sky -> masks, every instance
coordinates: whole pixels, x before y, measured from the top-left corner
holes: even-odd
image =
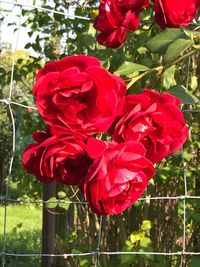
[[[4,21],[1,24],[0,39],[0,43],[11,43],[12,48],[14,51],[16,44],[17,34],[17,30],[15,33],[14,30],[17,27],[12,25],[8,26],[7,27],[7,23],[11,23],[16,22],[17,24],[19,20],[20,8],[19,6],[13,6],[13,4],[9,4],[1,2],[1,0],[0,1],[0,8],[6,11],[1,11],[1,16],[5,17]],[[18,45],[17,49],[23,49],[26,43],[28,43],[30,40],[29,36],[28,36],[26,28],[22,27],[20,28]],[[32,0],[20,0],[20,3],[31,4],[32,4]],[[23,18],[22,22],[26,19],[24,18]]]
[[[0,46],[2,46],[2,43],[10,43],[12,47],[12,50],[15,50],[17,37],[17,31],[14,32],[14,29],[17,27],[12,25],[7,26],[8,23],[13,23],[14,21],[17,25],[19,21],[20,10],[20,6],[15,6],[12,4],[1,2],[4,0],[0,0],[0,13],[0,17],[4,17],[3,23],[1,23],[0,30]],[[23,27],[20,28],[18,44],[17,47],[17,51],[18,50],[24,49],[24,47],[28,42],[33,41],[34,41],[34,35],[32,39],[31,40],[27,33],[27,29]],[[38,0],[34,0],[36,1],[30,0],[19,0],[20,4],[23,3],[27,5],[32,5],[34,1],[36,6],[40,6],[42,1]],[[26,16],[22,18],[22,23],[26,20]],[[69,13],[73,14],[73,9],[71,9]],[[6,0],[4,1],[12,2],[12,0]],[[48,5],[50,5],[51,0],[49,0]],[[30,52],[34,53],[32,52],[30,48]],[[28,9],[27,6],[26,9]]]

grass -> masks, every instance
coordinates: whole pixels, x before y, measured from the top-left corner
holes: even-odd
[[[33,230],[41,230],[42,228],[42,209],[29,204],[28,205],[22,204],[24,205],[8,205],[7,208],[7,224],[6,222],[7,228],[6,226],[7,233],[11,233],[15,227],[17,227],[19,231],[23,231],[28,230],[32,231]],[[4,213],[4,206],[0,206],[0,217],[3,223]],[[3,233],[3,224],[0,224],[0,234]]]
[[[42,218],[42,209],[29,204],[30,205],[26,205],[7,205],[6,236],[6,252],[11,253],[41,253],[41,240]],[[9,267],[36,267],[40,265],[40,258],[20,257],[7,257],[6,266]],[[4,207],[0,205],[0,250],[2,251],[3,242],[4,220]]]

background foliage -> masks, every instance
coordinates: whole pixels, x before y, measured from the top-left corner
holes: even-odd
[[[186,29],[169,29],[162,31],[154,24],[151,9],[143,11],[141,25],[135,33],[130,33],[125,43],[120,49],[114,50],[100,46],[96,41],[96,32],[92,26],[92,20],[97,14],[98,1],[86,1],[81,4],[77,1],[68,1],[56,0],[48,1],[42,0],[42,6],[64,12],[68,11],[90,18],[91,20],[70,19],[58,14],[35,10],[22,9],[22,26],[27,29],[30,40],[26,45],[24,50],[17,50],[14,74],[14,84],[12,100],[30,106],[34,106],[34,100],[31,93],[35,75],[40,67],[50,60],[59,59],[67,55],[78,54],[87,54],[99,58],[107,69],[118,74],[126,80],[129,89],[128,93],[138,93],[144,88],[153,88],[160,92],[168,91],[180,98],[184,104],[181,108],[197,110],[200,108],[198,101],[200,84],[200,27],[195,24]],[[134,206],[118,216],[109,216],[103,218],[101,245],[101,251],[142,251],[171,252],[182,251],[183,241],[183,200],[149,200],[147,201],[138,201]],[[190,135],[183,151],[169,157],[160,163],[155,176],[144,195],[158,196],[178,196],[185,195],[184,174],[187,179],[187,195],[200,195],[200,182],[198,165],[200,147],[199,132],[200,113],[185,112],[185,116],[190,129]],[[87,207],[80,205],[71,205],[63,204],[64,200],[76,200],[81,197],[78,193],[74,195],[70,188],[57,185],[57,193],[53,200],[58,199],[59,203],[46,205],[49,211],[56,209],[57,225],[55,240],[55,253],[71,252],[75,253],[92,251],[96,250],[99,226],[99,220]],[[41,184],[32,176],[26,174],[21,166],[20,160],[22,152],[27,144],[32,142],[31,133],[44,127],[36,111],[12,105],[16,122],[16,151],[9,194],[9,198],[42,200],[43,193]],[[31,209],[30,221],[41,215],[41,207],[38,203],[36,207],[19,205],[22,209],[21,222],[17,219],[12,221],[12,225],[6,230],[11,234],[8,238],[7,250],[11,252],[40,252],[41,246],[41,219],[35,222],[33,229],[25,220],[24,214],[28,214]],[[158,266],[169,267],[181,266],[198,267],[200,263],[200,259],[196,257],[137,255],[100,256],[100,266],[127,266],[154,267]],[[5,104],[1,103],[0,110],[0,191],[4,194],[7,178],[12,147],[12,138],[11,119]],[[200,252],[200,201],[186,199],[186,251]],[[2,48],[0,59],[0,99],[7,99],[10,80],[13,53],[11,48]],[[54,266],[94,266],[93,261],[90,257],[82,258],[55,258]],[[40,262],[37,258],[30,263],[29,259],[18,259],[17,263],[8,258],[7,266],[38,266]],[[7,12],[2,10],[1,22],[5,21]],[[17,206],[12,205],[13,214],[18,213]],[[13,25],[17,26],[17,22],[9,22]],[[2,228],[0,234],[2,238]]]

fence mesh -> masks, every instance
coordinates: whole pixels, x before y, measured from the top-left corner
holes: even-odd
[[[9,198],[9,186],[12,172],[13,168],[13,162],[15,154],[16,146],[16,130],[15,119],[13,111],[13,106],[17,105],[21,108],[29,109],[30,108],[37,110],[35,107],[26,105],[16,102],[12,100],[12,96],[14,85],[14,75],[16,56],[16,52],[18,48],[20,31],[21,31],[22,15],[23,9],[37,9],[45,12],[58,14],[66,17],[70,19],[74,19],[90,21],[90,19],[86,17],[73,15],[68,13],[65,13],[48,8],[45,8],[38,5],[33,5],[25,3],[18,1],[12,1],[0,0],[0,4],[3,3],[8,4],[12,6],[18,6],[19,8],[17,28],[17,35],[14,47],[14,51],[13,55],[9,90],[7,99],[0,99],[0,102],[6,105],[9,111],[10,116],[12,124],[12,153],[9,166],[8,177],[6,184],[5,194],[0,197],[0,201],[4,206],[4,218],[3,223],[4,227],[3,234],[3,246],[0,255],[2,258],[2,263],[4,267],[6,264],[6,256],[15,257],[43,257],[47,256],[56,257],[65,257],[69,256],[74,257],[79,257],[84,256],[93,257],[95,266],[99,266],[99,259],[100,255],[149,255],[178,256],[183,257],[186,255],[200,255],[200,252],[186,251],[186,201],[189,199],[200,199],[200,196],[194,195],[195,196],[188,195],[188,191],[187,172],[185,160],[184,155],[184,151],[183,147],[181,151],[182,159],[182,168],[184,180],[184,194],[179,196],[162,196],[154,197],[148,196],[144,198],[140,198],[139,201],[147,201],[154,200],[152,201],[172,200],[183,201],[183,215],[182,238],[183,239],[181,251],[164,252],[147,252],[143,251],[139,252],[131,251],[127,252],[119,251],[101,251],[101,237],[103,229],[103,225],[104,221],[102,216],[99,217],[99,224],[98,239],[97,246],[95,251],[89,251],[86,253],[73,253],[53,254],[31,253],[10,253],[6,252],[7,226],[7,205],[10,203],[19,203],[44,204],[48,201],[22,200]],[[65,201],[65,203],[87,205],[87,202],[81,201]],[[192,109],[186,109],[182,111],[185,113],[199,113],[200,110]],[[187,63],[190,64],[190,59]],[[188,74],[189,76],[189,69]],[[188,84],[188,78],[187,81]]]

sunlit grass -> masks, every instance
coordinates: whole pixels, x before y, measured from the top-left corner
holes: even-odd
[[[22,231],[26,231],[41,230],[42,228],[42,209],[29,204],[30,205],[26,205],[22,204],[24,205],[8,205],[7,207],[6,222],[6,233],[10,233],[16,230],[16,226],[18,232]],[[4,206],[0,206],[0,217],[2,222],[0,225],[0,234],[3,233],[4,224],[3,220],[4,218]]]
[[[7,205],[6,222],[6,252],[11,253],[18,253],[22,254],[31,253],[41,253],[41,240],[42,218],[42,208],[39,208],[32,205]],[[11,267],[18,266],[23,267],[28,266],[32,267],[35,266],[39,266],[40,258],[18,257],[7,257],[6,262],[6,266]],[[0,250],[2,251],[3,242],[4,222],[4,206],[0,206]]]

